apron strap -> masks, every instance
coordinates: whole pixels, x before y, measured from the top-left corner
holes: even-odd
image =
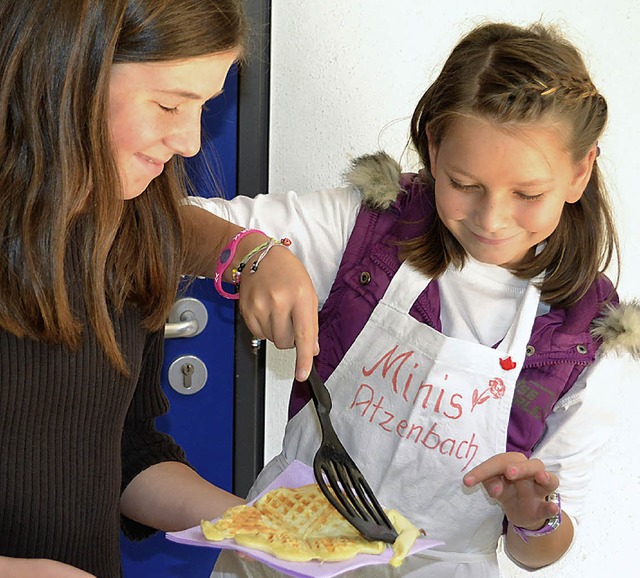
[[[412,265],[405,260],[401,263],[400,267],[392,279],[387,289],[380,302],[392,307],[402,313],[408,314],[413,305],[423,291],[424,291],[431,280],[427,278]]]

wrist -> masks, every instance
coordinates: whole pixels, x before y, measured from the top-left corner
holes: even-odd
[[[237,251],[232,261],[225,274],[224,281],[233,282],[233,271],[237,269],[243,259],[255,249],[269,241],[270,238],[267,234],[260,231],[252,233],[244,237],[238,245]]]
[[[520,526],[518,526],[510,522],[514,531],[524,542],[528,542],[528,538],[545,536],[553,532],[559,528],[562,522],[562,514],[560,493],[553,492],[544,498],[550,502],[556,503],[558,507],[558,513],[554,516],[547,518],[542,525],[535,528]]]
[[[275,247],[279,245],[285,247],[289,247],[291,243],[290,239],[283,237],[282,239],[270,238],[266,241],[255,247],[248,253],[232,271],[232,281],[235,286],[237,291],[239,291],[241,277],[245,269],[252,273],[256,273],[260,264],[270,251]]]
[[[267,235],[256,229],[243,229],[235,235],[222,250],[216,262],[214,281],[214,285],[219,294],[224,297],[230,299],[238,299],[238,296],[227,292],[222,286],[222,280],[231,281],[231,274],[234,264],[239,262],[238,254],[242,255],[242,248],[247,246],[252,242],[257,242],[256,236],[267,238]],[[247,239],[254,236],[254,239]]]

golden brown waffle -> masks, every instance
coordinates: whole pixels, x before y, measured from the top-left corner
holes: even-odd
[[[202,530],[205,538],[214,541],[225,539],[233,539],[240,545],[266,552],[284,560],[304,562],[312,560],[329,561],[340,561],[349,559],[361,553],[378,554],[384,551],[387,545],[380,541],[368,541],[340,515],[324,496],[316,483],[298,488],[280,488],[267,493],[251,506],[247,505],[230,508],[216,523],[202,521]],[[388,513],[400,535],[394,546],[395,555],[391,563],[396,566],[400,563],[419,534],[418,529],[392,509]]]

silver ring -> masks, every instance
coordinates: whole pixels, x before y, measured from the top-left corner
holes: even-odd
[[[546,501],[558,504],[560,507],[561,501],[561,497],[559,492],[554,491],[547,495],[545,498]]]

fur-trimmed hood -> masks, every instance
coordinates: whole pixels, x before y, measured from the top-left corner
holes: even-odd
[[[372,210],[381,211],[386,210],[396,199],[401,189],[400,185],[401,167],[394,159],[384,152],[380,152],[369,155],[364,155],[353,160],[349,169],[345,172],[344,177],[348,184],[360,190],[363,196],[363,201],[366,207]]]
[[[602,341],[602,348],[604,352],[628,352],[636,360],[640,360],[640,302],[637,298],[627,302],[622,302],[616,307],[608,306],[602,316],[594,321],[591,334]]]
[[[364,205],[370,210],[385,211],[394,203],[402,189],[400,182],[402,172],[401,165],[386,153],[381,151],[376,153],[359,157],[353,160],[350,167],[344,174],[346,182],[361,191]],[[602,341],[602,353],[628,353],[636,360],[640,360],[640,300],[634,299],[615,306],[607,306],[602,316],[593,322],[592,333],[595,338]]]

